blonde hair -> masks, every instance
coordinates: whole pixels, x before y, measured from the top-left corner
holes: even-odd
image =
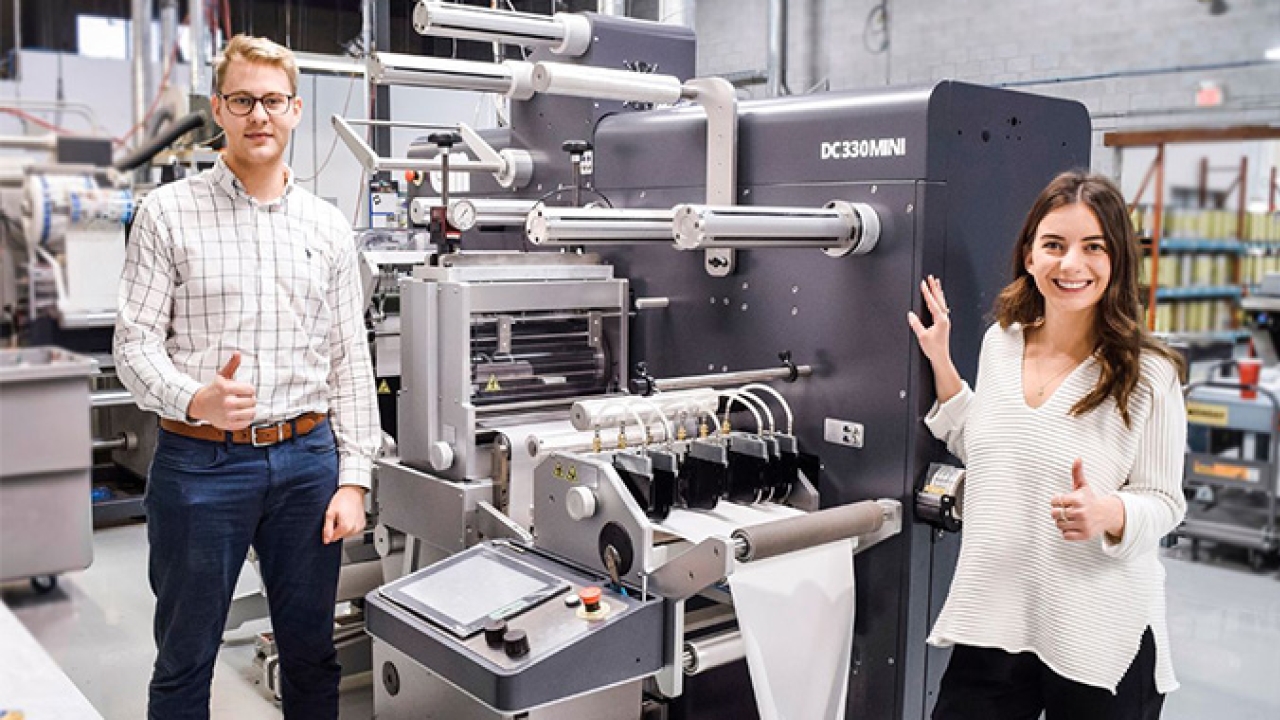
[[[238,34],[231,38],[221,56],[216,59],[214,70],[214,93],[220,93],[227,70],[231,62],[236,60],[253,63],[267,64],[283,70],[289,78],[292,94],[296,95],[298,83],[298,69],[295,57],[291,50],[267,38]]]

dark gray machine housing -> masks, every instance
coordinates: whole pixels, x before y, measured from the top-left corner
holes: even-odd
[[[924,275],[940,276],[953,314],[952,351],[962,377],[975,379],[979,348],[995,295],[1011,279],[1011,250],[1031,201],[1058,171],[1090,165],[1090,121],[1085,108],[1076,102],[955,82],[942,82],[932,87],[812,95],[740,103],[737,194],[739,205],[820,207],[832,200],[867,203],[878,211],[884,230],[871,254],[833,259],[813,249],[739,249],[735,273],[719,279],[705,273],[702,252],[681,252],[668,245],[593,247],[629,281],[635,297],[668,297],[667,308],[634,313],[629,354],[658,378],[778,366],[780,351],[815,369],[812,376],[779,388],[793,405],[801,448],[823,460],[819,488],[824,506],[891,497],[911,508],[915,489],[931,461],[946,461],[946,452],[920,421],[935,400],[931,372],[905,320],[909,309],[927,318],[918,288]],[[533,183],[515,196],[475,176],[471,194],[489,197],[539,197],[569,182],[569,165],[559,144],[566,139],[589,139],[595,144],[595,188],[618,208],[663,208],[704,201],[706,119],[698,107],[643,111],[608,102],[539,96],[512,106],[512,129],[499,135],[539,158]],[[952,580],[959,541],[909,517],[902,533],[856,558],[857,612],[847,717],[926,718],[948,655],[924,642]],[[621,60],[652,60],[663,73],[692,76],[692,40],[664,27],[594,15],[596,43],[583,62],[618,68]],[[755,716],[749,688],[712,687],[702,676],[691,677],[672,717],[743,718]],[[532,248],[515,233],[469,232],[463,248]],[[861,448],[824,441],[826,419],[861,423]],[[569,194],[550,194],[548,204],[567,204]]]

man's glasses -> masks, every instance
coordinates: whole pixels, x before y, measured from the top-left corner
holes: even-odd
[[[256,97],[247,93],[233,93],[228,95],[218,94],[231,114],[235,116],[246,116],[252,113],[255,105],[261,103],[265,112],[269,115],[282,115],[289,109],[294,96],[280,93],[270,93],[260,97]]]

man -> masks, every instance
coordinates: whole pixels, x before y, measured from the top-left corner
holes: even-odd
[[[250,544],[257,550],[281,660],[283,706],[285,718],[336,718],[339,673],[332,633],[341,540],[364,530],[364,500],[380,435],[352,230],[337,209],[296,185],[282,155],[302,112],[293,53],[267,39],[233,37],[215,68],[213,115],[226,134],[226,150],[211,170],[155,190],[143,202],[130,234],[113,349],[120,377],[142,407],[161,414],[161,429],[146,494],[150,582],[157,599],[154,626],[158,655],[150,685],[149,718],[208,718],[211,677],[232,592]]]

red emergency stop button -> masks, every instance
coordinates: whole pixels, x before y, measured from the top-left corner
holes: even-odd
[[[601,588],[593,586],[580,590],[578,594],[583,604],[584,611],[588,613],[594,613],[599,611],[602,594]]]

